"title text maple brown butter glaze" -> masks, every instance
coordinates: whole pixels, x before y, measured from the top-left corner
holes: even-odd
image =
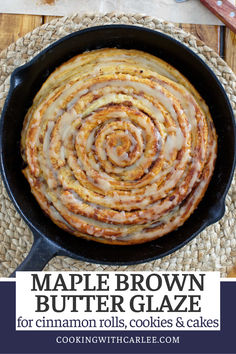
[[[146,242],[160,237],[179,227],[190,216],[201,200],[207,188],[213,172],[216,158],[217,144],[216,132],[207,106],[193,86],[175,69],[165,62],[149,54],[136,50],[102,49],[84,53],[73,58],[56,69],[45,82],[35,97],[32,106],[25,117],[21,141],[22,155],[27,167],[22,171],[30,184],[32,192],[43,210],[58,226],[77,236],[105,243],[126,245]]]

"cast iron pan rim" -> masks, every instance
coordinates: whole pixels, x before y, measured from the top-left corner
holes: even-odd
[[[157,31],[146,28],[130,25],[106,25],[100,26],[92,27],[72,33],[58,40],[43,50],[28,62],[25,64],[15,69],[11,75],[10,86],[9,92],[6,99],[2,113],[2,118],[0,124],[0,169],[6,189],[18,212],[33,232],[38,234],[49,244],[53,245],[57,250],[57,255],[64,255],[84,261],[95,263],[113,265],[125,265],[138,264],[147,262],[164,257],[176,251],[181,248],[189,242],[208,226],[216,222],[222,218],[224,214],[225,198],[231,184],[236,163],[236,154],[234,154],[234,159],[231,170],[230,176],[225,186],[224,191],[220,198],[221,213],[216,216],[210,214],[208,218],[198,230],[193,233],[184,241],[175,247],[162,254],[148,258],[134,261],[121,261],[117,262],[111,261],[103,261],[87,258],[72,252],[59,245],[39,230],[23,212],[21,208],[15,199],[8,182],[5,172],[2,151],[3,119],[13,92],[17,86],[14,83],[18,73],[37,63],[37,60],[55,47],[67,40],[86,32],[90,32],[112,28],[112,29],[117,28],[134,29],[138,31],[154,33],[155,35],[163,37],[173,42],[178,46],[182,48],[193,56],[200,62],[214,79],[215,83],[219,86],[221,93],[224,97],[226,103],[231,114],[234,138],[236,135],[236,129],[233,111],[230,102],[222,85],[216,75],[202,59],[190,49],[179,41],[167,35]],[[234,143],[234,152],[236,147]]]

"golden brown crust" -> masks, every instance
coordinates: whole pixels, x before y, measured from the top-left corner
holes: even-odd
[[[214,169],[217,145],[216,132],[207,106],[193,86],[175,69],[161,60],[149,54],[135,50],[101,49],[76,56],[56,69],[42,86],[26,116],[22,132],[21,148],[24,160],[27,164],[24,173],[30,184],[32,192],[42,208],[58,226],[75,235],[100,242],[114,244],[131,244],[142,243],[160,237],[182,225],[195,209],[205,193]]]

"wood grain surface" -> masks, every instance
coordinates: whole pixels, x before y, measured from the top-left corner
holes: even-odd
[[[225,41],[224,46],[225,44],[225,59],[228,64],[234,71],[236,74],[236,34],[231,31],[228,29],[226,29],[225,34]]]
[[[6,47],[11,43],[15,41],[19,38],[23,36],[27,33],[31,31],[35,28],[43,24],[43,18],[42,16],[20,15],[0,14],[0,50],[4,49]]]
[[[189,32],[205,43],[219,54],[220,54],[220,39],[221,33],[220,26],[207,25],[203,25],[183,24],[179,24],[179,27],[183,28],[185,31]]]
[[[218,0],[220,1],[212,0],[199,0],[214,14],[224,23],[235,33],[236,33],[236,9],[234,5],[230,2],[227,0]]]

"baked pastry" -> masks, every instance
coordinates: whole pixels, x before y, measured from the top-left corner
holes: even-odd
[[[95,50],[78,55],[56,69],[47,79],[35,97],[33,103],[24,120],[21,143],[22,156],[26,164],[23,172],[30,185],[32,192],[43,210],[58,226],[77,236],[105,243],[126,245],[146,242],[162,236],[179,227],[190,216],[201,200],[207,188],[213,172],[216,158],[217,140],[215,129],[207,106],[196,90],[184,76],[169,64],[154,56],[137,50],[114,49]]]

